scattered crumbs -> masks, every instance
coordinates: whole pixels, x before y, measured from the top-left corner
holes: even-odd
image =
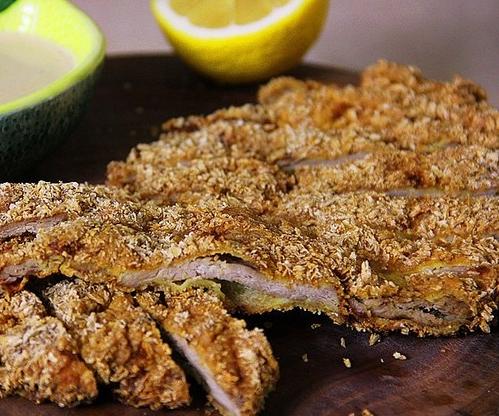
[[[440,352],[445,353],[446,351],[443,347],[440,351]]]
[[[344,338],[342,336],[340,339],[340,345],[344,348],[346,348],[346,343]]]
[[[369,346],[372,346],[378,342],[379,342],[380,339],[380,335],[376,333],[371,333],[369,337]]]
[[[409,335],[409,331],[410,332],[408,328],[407,327],[403,327],[400,332],[404,335]]]
[[[343,358],[343,362],[346,368],[351,368],[351,362],[349,358]]]
[[[144,113],[144,111],[145,111],[143,107],[139,106],[135,108],[135,113],[139,115]]]
[[[394,352],[393,355],[394,358],[398,360],[406,360],[407,358],[406,356],[398,352]]]
[[[309,360],[308,359],[308,353],[307,355],[306,353],[302,355],[302,359],[306,364]]]
[[[369,409],[366,408],[362,410],[361,415],[362,416],[374,416],[374,412],[373,414]]]
[[[266,321],[263,324],[263,325],[265,329],[269,329],[272,328],[273,325],[272,322]]]
[[[384,359],[382,358],[380,358],[380,362],[383,363],[384,363]]]
[[[321,327],[321,324],[317,323],[315,323],[311,325],[311,329],[313,329],[313,330],[318,328]]]

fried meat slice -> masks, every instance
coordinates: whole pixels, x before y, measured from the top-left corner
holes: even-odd
[[[283,220],[277,221],[241,207],[195,206],[182,207],[176,206],[160,208],[151,204],[139,204],[135,202],[114,200],[100,187],[91,188],[82,185],[86,192],[103,194],[96,198],[84,199],[88,204],[73,211],[73,200],[80,198],[67,196],[76,192],[72,185],[40,183],[36,185],[3,185],[3,189],[14,187],[24,190],[24,197],[19,200],[8,201],[9,192],[3,193],[2,205],[9,208],[3,213],[4,225],[11,226],[9,219],[34,221],[52,216],[54,210],[65,215],[67,219],[49,228],[44,228],[26,241],[14,238],[3,241],[0,247],[0,278],[3,285],[20,286],[27,276],[43,277],[58,273],[68,276],[77,276],[86,281],[101,282],[115,281],[123,286],[136,287],[159,280],[171,281],[204,278],[234,281],[271,294],[289,298],[307,305],[312,310],[322,310],[341,323],[346,313],[340,278],[349,266],[350,259],[341,257],[331,258],[323,255],[327,242],[310,238],[298,228]],[[40,216],[30,208],[42,202],[47,208],[43,209]],[[60,188],[61,194],[51,200],[52,187]]]
[[[335,193],[357,190],[372,190],[410,194],[457,193],[496,193],[498,184],[498,143],[488,142],[487,146],[432,141],[420,146],[406,145],[388,132],[360,126],[324,131],[304,123],[295,126],[274,124],[266,116],[260,121],[245,121],[245,110],[239,119],[235,119],[236,108],[229,108],[204,117],[192,117],[172,120],[165,124],[165,131],[160,140],[150,144],[142,144],[133,149],[125,162],[111,162],[108,168],[108,184],[126,189],[144,199],[153,199],[162,204],[180,203],[199,203],[208,200],[218,200],[246,204],[263,212],[270,210],[282,196],[299,181],[306,185],[318,182],[325,184]]]
[[[353,193],[333,195],[298,187],[286,196],[281,205],[271,216],[263,216],[241,207],[156,207],[151,204],[115,203],[116,212],[121,204],[135,210],[133,220],[121,214],[101,220],[96,209],[91,208],[91,219],[83,215],[42,230],[26,241],[15,238],[3,242],[0,260],[3,265],[1,275],[6,283],[32,275],[42,277],[58,272],[90,281],[114,281],[126,287],[141,287],[149,283],[207,279],[236,283],[253,292],[262,292],[267,296],[264,303],[284,310],[294,307],[325,312],[337,322],[343,322],[351,313],[366,326],[376,327],[371,310],[362,308],[372,298],[390,301],[402,307],[414,299],[421,300],[421,308],[431,313],[420,315],[432,319],[434,308],[439,310],[439,320],[424,322],[409,311],[392,317],[389,322],[393,329],[404,326],[423,333],[451,333],[463,326],[472,329],[481,324],[484,329],[490,317],[478,318],[486,308],[495,308],[494,297],[497,292],[497,261],[498,197],[469,197],[403,198],[374,193]],[[23,211],[19,204],[11,204],[11,209]],[[373,281],[365,280],[367,275],[373,276]],[[249,312],[264,308],[254,306]],[[445,302],[446,296],[456,300]],[[456,314],[454,305],[460,305]],[[50,183],[37,186],[50,187]]]
[[[85,274],[95,280],[106,280],[112,272],[109,268],[119,268],[120,264],[140,262],[148,241],[137,240],[131,249],[126,239],[142,229],[142,234],[146,234],[150,225],[161,217],[159,208],[127,200],[131,197],[121,190],[75,183],[55,184],[40,182],[36,184],[11,184],[7,183],[0,185],[0,228],[3,232],[3,238],[0,244],[3,259],[1,277],[3,287],[11,285],[10,290],[17,290],[24,285],[22,277],[32,275],[43,277],[58,273],[74,276],[76,269],[71,265],[75,261]],[[35,224],[27,230],[25,224]]]
[[[260,329],[248,330],[244,321],[231,317],[224,308],[222,303],[213,293],[197,288],[179,292],[143,291],[135,296],[139,305],[151,315],[162,327],[193,368],[195,373],[207,390],[210,402],[224,415],[254,415],[262,408],[265,397],[274,387],[278,377],[278,365],[272,354],[271,347]]]
[[[14,393],[36,402],[51,401],[61,406],[72,406],[93,400],[97,395],[97,384],[93,374],[79,356],[76,343],[59,320],[53,317],[47,316],[45,308],[34,293],[23,291],[11,296],[4,294],[0,295],[0,398]]]
[[[490,148],[498,148],[497,138],[499,134],[499,112],[487,103],[485,93],[478,85],[457,76],[450,84],[425,79],[417,68],[381,61],[362,72],[360,87],[348,86],[343,88],[332,85],[324,85],[313,81],[305,82],[290,78],[277,78],[260,89],[259,102],[273,115],[273,119],[278,125],[287,124],[294,126],[305,124],[325,130],[336,129],[365,128],[375,134],[393,138],[401,149],[424,151],[429,148],[445,146],[451,144],[479,145]]]
[[[137,407],[147,406],[153,409],[158,409],[163,407],[174,408],[188,404],[190,400],[187,381],[181,368],[172,360],[170,348],[163,340],[153,320],[139,307],[134,306],[130,295],[111,289],[110,285],[86,283],[78,279],[61,281],[45,290],[44,295],[50,303],[55,314],[66,326],[77,342],[79,347],[81,356],[87,365],[92,368],[99,378],[100,382],[113,385],[115,394],[121,402]]]
[[[455,146],[435,150],[430,153],[420,153],[395,149],[390,145],[381,146],[376,142],[361,136],[335,135],[320,133],[315,137],[310,133],[299,134],[286,128],[281,128],[271,133],[258,144],[254,136],[248,135],[240,142],[255,144],[241,157],[226,156],[210,157],[212,144],[187,135],[178,148],[174,139],[172,143],[156,142],[149,145],[140,145],[131,152],[126,162],[112,162],[108,168],[108,185],[121,187],[145,200],[151,199],[163,205],[168,205],[178,202],[184,204],[197,204],[215,200],[225,201],[232,204],[242,204],[262,212],[269,212],[286,193],[297,184],[314,187],[317,183],[334,193],[362,190],[412,193],[413,189],[433,193],[438,192],[457,193],[468,192],[481,193],[496,193],[499,183],[499,152],[479,146]],[[190,140],[196,152],[201,153],[204,145],[206,153],[203,159],[183,159],[186,143]],[[206,135],[218,143],[219,139],[210,131],[213,126],[206,126]],[[222,153],[233,154],[233,149],[222,149]],[[256,153],[250,149],[266,149]]]
[[[329,242],[329,256],[338,256],[338,247],[342,248],[342,255],[356,259],[357,266],[342,280],[356,326],[371,329],[391,330],[398,329],[415,331],[421,334],[450,334],[462,327],[473,330],[478,327],[487,332],[493,309],[497,309],[499,248],[497,233],[499,226],[499,197],[457,198],[450,197],[428,198],[400,198],[374,193],[354,193],[331,196],[327,193],[312,194],[308,191],[289,195],[282,208],[283,214],[290,216],[314,233]],[[249,294],[239,293],[240,298]]]

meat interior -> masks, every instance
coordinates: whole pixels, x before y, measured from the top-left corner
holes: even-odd
[[[182,354],[192,368],[196,377],[206,388],[207,392],[224,412],[230,415],[240,416],[241,412],[239,407],[235,400],[217,383],[216,379],[211,371],[203,365],[203,361],[194,349],[190,347],[188,342],[184,338],[175,335],[171,335],[171,340],[178,350],[182,352]]]
[[[15,236],[19,236],[26,233],[31,234],[35,234],[39,231],[43,229],[52,227],[65,220],[65,215],[55,215],[47,218],[22,221],[7,224],[1,227],[0,228],[0,239],[3,239]]]
[[[257,413],[263,406],[263,401],[268,392],[273,389],[278,373],[277,363],[273,357],[269,343],[259,329],[248,330],[244,321],[233,318],[227,312],[219,298],[211,292],[200,288],[192,288],[185,291],[176,292],[171,290],[167,293],[155,291],[142,292],[136,296],[138,304],[153,317],[166,332],[168,337],[186,359],[197,377],[206,388],[210,402],[225,415],[249,416]]]
[[[177,265],[161,268],[151,271],[129,272],[122,277],[120,283],[126,286],[137,287],[151,282],[172,281],[180,281],[196,279],[214,279],[226,282],[231,282],[266,295],[272,297],[285,299],[292,304],[295,304],[310,310],[337,313],[338,309],[338,297],[335,289],[329,286],[315,287],[303,284],[294,284],[290,281],[288,285],[268,278],[262,273],[234,258],[229,256],[224,256],[223,258],[217,257],[200,258]]]
[[[351,298],[349,302],[352,312],[356,316],[355,320],[350,320],[351,324],[361,329],[367,327],[374,329],[373,324],[380,330],[391,330],[409,328],[413,331],[421,334],[432,332],[443,334],[453,334],[471,318],[471,312],[467,304],[451,297],[446,297],[438,301],[430,302],[421,299],[409,300],[403,297],[360,299]],[[276,310],[285,311],[298,307],[309,311],[311,306],[305,303],[267,294],[240,284],[226,281],[222,283],[222,291],[225,296],[228,307],[252,314],[259,314]],[[425,328],[424,332],[421,328]]]
[[[397,325],[401,328],[415,326],[413,325],[429,328],[442,334],[452,334],[457,330],[470,318],[471,312],[465,303],[460,302],[453,298],[448,297],[436,302],[426,302],[420,299],[414,300],[396,299],[398,298],[386,299],[368,299],[360,301],[356,299],[350,299],[350,305],[360,319],[376,320],[378,326],[389,328]]]
[[[210,289],[173,284],[169,289],[148,288],[125,292],[110,285],[89,283],[77,278],[67,279],[53,277],[46,280],[34,282],[23,290],[9,297],[0,296],[0,397],[18,394],[38,402],[51,401],[65,407],[94,400],[102,386],[109,386],[119,400],[134,407],[175,408],[188,404],[190,400],[189,388],[183,371],[174,360],[168,344],[174,346],[186,359],[188,369],[194,368],[198,379],[205,388],[212,404],[224,415],[253,416],[262,408],[265,397],[274,387],[278,377],[278,366],[269,344],[261,330],[246,328],[245,322],[230,315],[215,292]]]

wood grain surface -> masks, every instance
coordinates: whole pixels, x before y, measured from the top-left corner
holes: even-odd
[[[419,339],[413,336],[393,335],[382,336],[380,344],[368,346],[368,334],[333,325],[327,318],[297,311],[284,314],[277,313],[247,318],[249,325],[263,327],[280,362],[281,378],[275,391],[269,396],[263,415],[324,416],[360,414],[364,408],[377,415],[467,415],[480,416],[499,415],[499,330],[495,325],[491,334],[472,334],[460,337]],[[76,131],[56,152],[28,171],[20,181],[50,180],[102,182],[107,161],[125,157],[132,146],[139,142],[149,142],[157,137],[160,123],[170,117],[199,113],[208,113],[220,107],[254,101],[257,86],[227,87],[215,85],[196,76],[175,58],[168,56],[135,56],[108,59],[89,110]],[[72,409],[62,409],[50,404],[37,406],[21,398],[10,398],[0,401],[0,416],[97,416],[201,415],[206,413],[204,394],[198,387],[193,386],[194,405],[188,409],[172,411],[153,411],[129,408],[114,402],[109,394],[105,394],[94,404]],[[355,82],[356,77],[349,72],[304,65],[293,72],[293,76],[345,83]],[[407,355],[407,361],[393,359],[394,351]],[[351,368],[344,367],[343,358],[350,358]],[[341,337],[345,339],[346,349],[339,345]]]

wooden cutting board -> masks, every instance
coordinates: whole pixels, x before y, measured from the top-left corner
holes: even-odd
[[[249,325],[263,327],[280,362],[281,376],[278,386],[268,399],[263,415],[306,415],[315,416],[360,414],[364,408],[377,415],[474,415],[478,416],[499,415],[499,330],[495,326],[490,335],[478,334],[449,338],[420,339],[413,336],[393,335],[382,337],[381,342],[373,346],[368,346],[368,334],[333,325],[327,318],[298,311],[284,314],[277,313],[248,318]],[[167,56],[139,56],[108,59],[89,112],[71,137],[55,153],[33,168],[21,180],[50,180],[102,182],[104,178],[105,167],[108,161],[125,157],[132,146],[139,142],[149,142],[156,138],[162,121],[176,116],[210,112],[221,107],[254,101],[257,86],[221,87],[197,77],[175,58]],[[104,416],[201,415],[205,413],[203,391],[193,386],[194,405],[189,409],[173,411],[153,411],[130,408],[113,402],[110,396],[102,397],[98,403],[74,409],[62,409],[50,404],[38,406],[18,397],[0,400],[0,416],[82,416],[97,415]],[[349,72],[319,67],[303,66],[292,72],[293,76],[343,83],[356,81],[356,76]],[[406,355],[408,360],[401,361],[393,358],[394,351]],[[342,358],[350,358],[351,369],[344,366]],[[347,348],[339,346],[343,336]]]

